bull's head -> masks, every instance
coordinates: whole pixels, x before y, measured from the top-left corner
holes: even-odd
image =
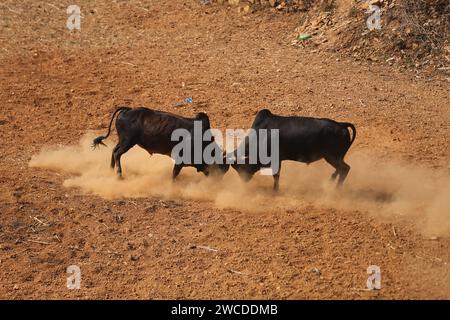
[[[224,153],[223,155],[222,162],[220,163],[205,164],[202,166],[202,170],[197,169],[197,171],[201,171],[207,176],[212,175],[210,176],[222,178],[229,169],[229,165],[226,161],[226,157]]]
[[[253,176],[260,168],[257,164],[250,164],[247,156],[243,156],[239,158],[237,158],[237,152],[235,151],[227,155],[228,161],[231,162],[231,166],[236,170],[242,180],[246,182],[250,181]]]

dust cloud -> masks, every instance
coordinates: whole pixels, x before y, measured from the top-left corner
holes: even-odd
[[[425,168],[399,161],[381,159],[374,156],[351,151],[345,160],[352,168],[343,189],[337,190],[329,178],[335,170],[323,161],[307,165],[294,162],[283,162],[280,183],[280,191],[276,196],[272,191],[273,178],[256,174],[252,182],[246,183],[241,181],[232,167],[222,179],[208,178],[192,168],[184,168],[176,182],[172,184],[171,175],[173,162],[170,158],[158,155],[150,155],[143,149],[135,147],[122,157],[124,180],[119,180],[109,166],[113,142],[109,142],[110,148],[99,148],[92,151],[91,144],[94,135],[88,134],[81,139],[79,145],[54,148],[45,148],[37,155],[33,156],[29,164],[32,167],[50,169],[68,175],[63,186],[79,188],[86,194],[94,194],[107,199],[144,197],[179,198],[212,202],[219,208],[233,208],[252,211],[293,209],[310,205],[347,210],[359,210],[381,218],[390,219],[401,216],[412,220],[420,232],[429,235],[438,236],[450,234],[450,177],[447,172]]]

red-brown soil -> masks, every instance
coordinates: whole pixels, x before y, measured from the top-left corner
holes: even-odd
[[[449,82],[435,78],[417,78],[414,74],[370,62],[358,62],[344,56],[291,46],[292,35],[302,12],[282,15],[267,11],[241,15],[220,6],[202,6],[196,1],[99,1],[78,0],[83,16],[80,32],[66,30],[66,5],[39,1],[6,1],[0,3],[0,99],[2,103],[0,118],[0,299],[138,298],[143,299],[177,298],[398,299],[409,298],[450,299],[450,166],[449,141],[450,135]],[[280,194],[271,194],[271,178],[259,176],[249,184],[243,184],[232,169],[221,182],[211,181],[189,169],[182,172],[174,186],[170,181],[170,160],[133,150],[123,157],[124,181],[118,181],[108,169],[110,149],[89,150],[84,135],[104,134],[115,106],[124,105],[151,107],[190,116],[206,110],[215,128],[248,128],[257,110],[269,107],[274,113],[323,117],[355,123],[359,134],[347,157],[352,168],[343,190],[337,193],[327,182],[333,170],[323,162],[309,166],[291,162],[282,168]],[[382,290],[365,291],[368,265],[381,267]],[[82,273],[81,290],[66,289],[66,267],[78,264]],[[192,95],[194,104],[175,108],[175,104]],[[115,135],[105,142],[112,146]],[[196,246],[206,246],[218,251],[206,250]]]

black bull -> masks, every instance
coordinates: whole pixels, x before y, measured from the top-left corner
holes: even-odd
[[[139,108],[120,107],[114,112],[109,125],[107,135],[97,137],[93,142],[94,148],[100,144],[104,145],[103,140],[109,136],[114,118],[117,115],[115,124],[119,140],[112,153],[111,162],[111,169],[117,167],[117,174],[122,178],[121,156],[134,146],[138,145],[147,151],[151,154],[156,153],[171,156],[172,150],[179,142],[172,140],[172,133],[177,129],[185,129],[193,135],[194,125],[194,121],[201,121],[201,135],[210,128],[210,124],[208,116],[202,112],[198,113],[195,118],[187,118],[166,112],[148,109],[143,107]],[[198,172],[202,172],[207,176],[210,172],[223,174],[228,170],[229,166],[225,164],[207,164],[202,159],[200,163],[195,163],[193,154],[191,160],[187,163],[175,163],[172,176],[174,180],[178,175],[184,166],[191,166],[196,168]],[[213,138],[211,142],[206,142],[202,141],[202,150],[211,143],[215,143]],[[193,144],[190,150],[194,150]],[[220,150],[220,146],[216,149]]]
[[[232,167],[239,173],[240,177],[247,181],[259,170],[266,167],[279,168],[273,173],[275,190],[279,189],[279,179],[282,160],[290,160],[308,163],[324,159],[337,170],[332,175],[333,181],[339,175],[338,186],[342,185],[350,169],[349,165],[344,162],[344,158],[348,150],[356,138],[356,129],[352,123],[342,123],[327,119],[291,116],[290,117],[274,115],[269,110],[265,109],[258,112],[252,125],[256,133],[257,146],[263,143],[267,143],[267,150],[271,150],[270,141],[271,131],[277,129],[279,133],[279,140],[275,150],[278,154],[278,158],[271,155],[270,159],[278,159],[278,163],[263,163],[258,152],[256,161],[252,162],[252,158],[237,159],[240,154],[248,155],[250,146],[248,135],[238,148],[224,158],[222,163],[207,164],[203,160],[199,163],[195,163],[194,159],[185,163],[175,163],[173,170],[173,179],[175,179],[184,166],[192,166],[207,175],[211,172],[226,173],[229,167],[225,162],[229,163],[231,158]],[[111,168],[117,167],[118,176],[122,176],[120,157],[136,144],[148,151],[150,154],[157,153],[172,156],[172,149],[180,142],[172,140],[172,133],[177,129],[185,129],[193,135],[194,121],[201,121],[201,135],[210,128],[209,117],[204,113],[198,113],[195,118],[187,118],[165,112],[142,108],[119,107],[114,113],[110,122],[107,135],[97,137],[93,142],[94,147],[100,145],[110,134],[112,124],[116,115],[116,125],[119,141],[113,150],[111,160]],[[259,130],[266,130],[268,140],[262,141]],[[216,144],[213,138],[211,142],[202,141],[201,152],[211,143]],[[353,134],[351,138],[348,128],[352,130]],[[193,144],[190,149],[195,150]]]
[[[279,179],[281,167],[281,161],[286,160],[291,160],[309,164],[324,158],[336,170],[331,177],[334,181],[338,175],[338,186],[341,186],[349,172],[350,166],[344,162],[344,158],[348,150],[356,138],[356,130],[353,124],[349,123],[342,123],[327,119],[322,119],[306,117],[288,116],[280,116],[272,114],[269,110],[265,109],[258,112],[252,125],[252,129],[256,130],[256,140],[265,139],[260,137],[259,129],[265,129],[267,133],[265,143],[269,144],[266,150],[271,150],[270,141],[270,132],[274,129],[278,129],[279,139],[278,158],[280,163],[272,164],[261,163],[259,153],[256,161],[251,162],[251,158],[248,157],[249,151],[249,136],[247,136],[238,148],[226,157],[238,160],[239,154],[244,155],[242,164],[236,163],[230,165],[239,173],[240,177],[247,181],[259,170],[266,167],[279,168],[273,173],[274,181],[274,189],[278,191],[279,185]],[[353,134],[351,138],[348,128],[352,130]]]

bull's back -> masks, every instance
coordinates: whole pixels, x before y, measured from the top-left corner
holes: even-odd
[[[309,163],[316,161],[325,157],[329,154],[339,152],[346,144],[349,140],[348,131],[343,129],[341,125],[337,122],[329,119],[325,119],[306,117],[299,117],[295,116],[287,117],[270,114],[263,119],[258,119],[255,123],[254,129],[265,129],[269,131],[275,129],[279,129],[279,150],[280,160],[291,160]]]
[[[127,136],[137,144],[151,153],[158,153],[170,156],[172,149],[178,142],[172,140],[172,133],[177,129],[184,129],[191,132],[192,123],[189,119],[169,113],[145,108],[135,108],[124,112],[119,115],[116,121],[116,127],[120,136]]]

